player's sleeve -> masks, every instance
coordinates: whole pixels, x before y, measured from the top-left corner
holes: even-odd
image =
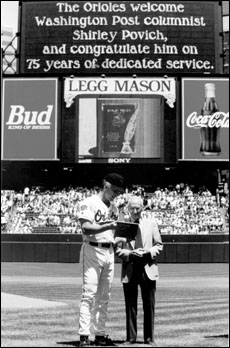
[[[90,209],[90,204],[87,202],[82,202],[82,204],[80,206],[80,210],[78,214],[78,218],[81,222],[81,220],[86,220],[91,222],[92,224],[94,220],[94,214],[91,208]]]

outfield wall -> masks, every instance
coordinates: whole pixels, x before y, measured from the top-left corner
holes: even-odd
[[[33,234],[29,235],[23,234],[1,234],[1,262],[50,262],[73,263],[78,263],[82,241],[82,236],[75,234]],[[164,249],[157,260],[160,263],[229,263],[229,235],[162,235]],[[115,262],[121,262],[117,258]]]

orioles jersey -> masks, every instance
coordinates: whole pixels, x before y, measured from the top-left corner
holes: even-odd
[[[80,207],[80,211],[78,215],[79,220],[83,219],[88,221],[92,223],[92,224],[97,223],[95,224],[105,223],[106,221],[110,222],[113,220],[117,220],[118,216],[118,210],[114,203],[111,202],[109,207],[96,195],[87,198],[81,202]],[[107,230],[103,232],[99,233],[95,235],[84,235],[84,229],[82,229],[83,235],[83,241],[90,241],[104,243],[109,243],[114,242],[114,234],[112,230]]]

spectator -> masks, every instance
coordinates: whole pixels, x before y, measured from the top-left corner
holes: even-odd
[[[228,232],[226,222],[228,219],[229,199],[229,195],[221,195],[218,202],[218,196],[214,195],[204,186],[197,191],[186,183],[183,188],[179,184],[163,189],[158,186],[154,192],[148,195],[147,204],[142,214],[144,218],[153,217],[157,220],[161,233],[168,233],[172,234],[179,233],[214,233]],[[32,188],[27,199],[24,202],[22,192],[1,191],[1,214],[6,220],[12,222],[6,226],[11,226],[11,231],[15,233],[15,230],[19,231],[28,215],[34,218],[29,222],[32,228],[41,226],[60,226],[60,230],[68,225],[70,233],[80,233],[79,222],[73,220],[73,217],[78,215],[80,204],[82,200],[98,191],[97,187],[91,189],[81,187],[71,188],[56,191],[48,190],[44,191]],[[117,196],[116,204],[124,220],[127,215],[127,194]],[[137,191],[147,197],[146,193],[138,186]],[[5,228],[3,232],[7,232]]]

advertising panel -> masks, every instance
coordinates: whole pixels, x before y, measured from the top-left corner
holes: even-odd
[[[164,142],[164,115],[165,109],[175,116],[176,82],[175,78],[66,78],[64,86],[64,95],[66,110],[73,105],[77,106],[72,110],[76,113],[77,151],[77,157],[79,162],[122,163],[137,163],[149,159],[154,159],[163,160]]]
[[[220,31],[221,33],[221,6],[219,1],[176,1],[172,2],[162,1],[153,2],[133,1],[70,1],[66,2],[48,1],[21,1],[21,51],[20,72],[29,74],[50,73],[75,74],[80,73],[89,75],[107,73],[123,74],[128,73],[132,74],[155,73],[221,73],[222,68],[220,54],[222,53]]]
[[[187,160],[200,160],[204,161],[217,160],[229,160],[229,80],[226,78],[184,78],[182,81],[182,159]]]
[[[2,124],[2,160],[57,160],[57,87],[58,81],[54,78],[47,79],[41,78],[4,78],[3,83]]]

